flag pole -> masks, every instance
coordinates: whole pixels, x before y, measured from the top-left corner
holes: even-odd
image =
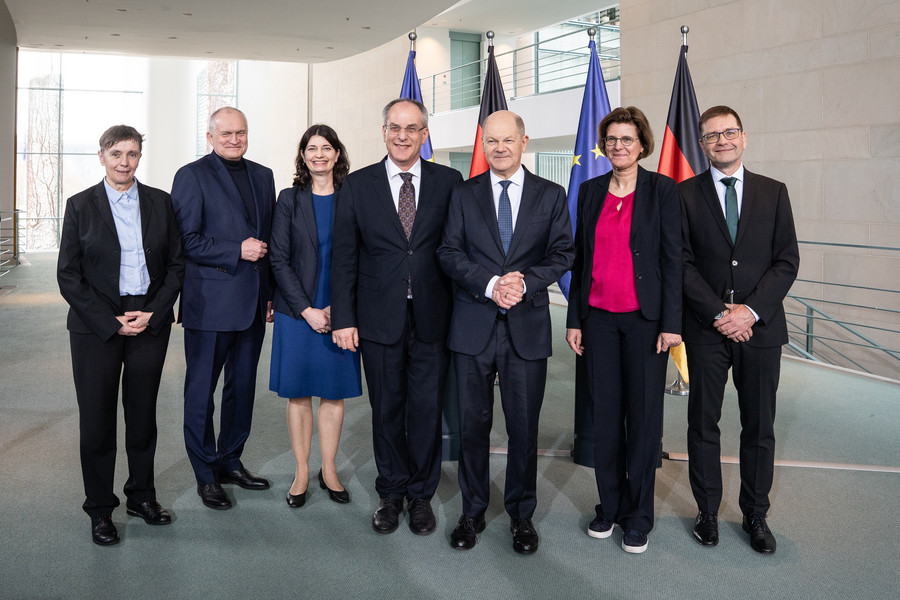
[[[679,369],[676,369],[676,379],[664,389],[667,394],[678,396],[685,396],[689,395],[689,385],[684,379]],[[687,50],[687,35],[689,31],[689,26],[683,24],[680,29],[682,36],[682,44]],[[668,453],[663,451],[663,455],[668,456]]]
[[[410,41],[410,51],[415,51],[415,44],[417,37],[417,35],[415,31],[408,33],[408,37]]]

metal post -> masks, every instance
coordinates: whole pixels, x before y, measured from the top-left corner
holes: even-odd
[[[814,329],[814,324],[815,320],[813,314],[813,309],[811,306],[807,306],[806,311],[807,316],[806,321],[806,351],[811,358],[813,355]]]

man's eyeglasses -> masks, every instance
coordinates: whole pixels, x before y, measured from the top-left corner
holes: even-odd
[[[629,136],[619,137],[609,136],[602,139],[604,143],[607,147],[614,147],[618,141],[622,143],[622,145],[626,147],[630,147],[637,139]]]
[[[391,135],[398,135],[402,130],[408,135],[414,135],[426,127],[420,127],[413,125],[409,125],[405,127],[395,124],[390,124],[385,127]]]
[[[720,132],[712,132],[701,135],[700,140],[709,145],[712,144],[717,143],[721,134],[726,140],[732,140],[737,138],[743,130],[740,128],[731,128]]]

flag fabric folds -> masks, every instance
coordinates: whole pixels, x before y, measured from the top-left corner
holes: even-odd
[[[669,176],[679,182],[694,176],[706,170],[709,166],[706,156],[702,153],[698,142],[699,134],[699,114],[698,105],[686,57],[688,45],[682,45],[661,149],[658,173]],[[689,382],[686,353],[684,343],[670,350],[670,354],[684,381]]]
[[[399,97],[411,99],[422,102],[422,96],[419,82],[416,71],[415,62],[416,50],[410,50]],[[429,136],[422,145],[420,151],[420,157],[424,160],[433,162],[434,160],[431,141]]]
[[[482,143],[483,125],[484,121],[491,113],[501,110],[507,110],[507,104],[494,54],[494,48],[491,44],[488,49],[488,58],[484,84],[473,150],[472,162],[470,167],[469,178],[473,177],[487,171],[489,167],[483,151]]]
[[[598,126],[611,109],[594,39],[589,42],[590,58],[576,138],[575,146],[567,196],[572,228],[574,234],[576,224],[577,198],[580,185],[585,181],[608,172],[611,168],[611,164],[603,153],[603,149],[599,142]],[[568,300],[571,277],[571,272],[567,272],[558,282],[562,292]]]

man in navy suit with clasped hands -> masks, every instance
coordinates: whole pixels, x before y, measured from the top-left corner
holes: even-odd
[[[220,484],[229,482],[250,490],[268,489],[270,482],[245,470],[240,458],[250,431],[256,384],[256,373],[267,321],[272,321],[271,305],[273,280],[267,254],[275,199],[273,172],[268,168],[243,158],[248,148],[246,116],[237,109],[224,106],[210,115],[207,137],[214,151],[176,172],[171,195],[182,233],[186,266],[180,314],[183,325],[186,363],[184,418],[185,445],[198,483],[198,493],[206,506],[220,511],[233,506]],[[213,395],[223,368],[225,377],[220,408],[220,425],[218,439],[213,428]]]

